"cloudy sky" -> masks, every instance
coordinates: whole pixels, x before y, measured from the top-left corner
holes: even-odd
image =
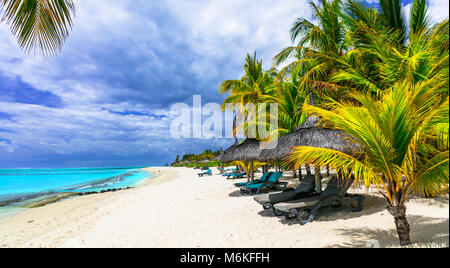
[[[192,105],[192,95],[201,95],[204,102],[220,102],[225,98],[217,93],[217,88],[221,80],[239,78],[242,74],[242,66],[246,53],[256,51],[263,59],[265,67],[269,67],[274,55],[289,44],[289,27],[297,16],[311,19],[311,13],[305,0],[216,0],[195,0],[191,1],[175,0],[158,1],[138,0],[79,0],[76,5],[77,11],[74,26],[61,54],[51,59],[46,59],[24,54],[4,23],[0,23],[0,168],[21,168],[158,165],[172,161],[177,154],[200,151],[207,148],[215,150],[230,145],[232,141],[225,139],[171,139],[169,124],[175,115],[169,111],[173,103],[182,102]],[[449,16],[448,2],[444,0],[430,0],[430,14],[435,22]],[[411,4],[409,0],[404,2],[407,10]]]

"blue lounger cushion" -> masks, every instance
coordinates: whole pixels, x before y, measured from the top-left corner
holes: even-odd
[[[264,173],[262,177],[258,180],[256,180],[252,183],[253,182],[248,182],[236,183],[235,186],[237,187],[246,186],[252,184],[266,182],[270,177],[272,173],[273,172],[267,172],[265,173]]]
[[[262,182],[251,184],[246,185],[245,188],[248,189],[258,189],[265,186],[269,186],[277,183],[282,176],[282,172],[275,172],[271,174],[266,182]]]

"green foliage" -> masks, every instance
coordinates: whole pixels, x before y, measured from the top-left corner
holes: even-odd
[[[404,206],[407,199],[413,190],[418,193],[424,193],[433,195],[448,191],[449,167],[448,134],[445,138],[442,131],[448,129],[449,119],[449,98],[440,96],[438,88],[445,86],[439,83],[433,86],[434,80],[413,84],[406,81],[397,83],[391,88],[385,90],[379,99],[363,93],[356,93],[352,96],[358,102],[338,102],[331,99],[324,109],[307,105],[303,108],[308,112],[320,116],[325,123],[348,134],[353,141],[361,145],[361,150],[353,155],[349,155],[333,150],[310,147],[297,147],[289,158],[289,162],[296,168],[305,162],[321,166],[327,165],[345,174],[353,173],[357,181],[362,181],[367,185],[379,185],[390,206]]]
[[[274,65],[288,64],[279,71],[272,69],[269,77],[276,77],[248,85],[250,70],[241,80],[225,81],[220,88],[221,93],[232,92],[227,100],[236,103],[261,102],[278,104],[279,110],[278,118],[279,128],[272,131],[271,138],[288,133],[304,121],[306,116],[313,114],[321,117],[323,126],[339,130],[347,134],[346,138],[359,145],[361,150],[351,155],[328,149],[298,146],[283,165],[291,169],[296,169],[303,164],[330,166],[345,175],[353,174],[358,182],[368,185],[377,185],[387,201],[389,212],[395,216],[401,244],[409,244],[409,228],[404,214],[406,200],[413,193],[431,196],[442,193],[448,193],[449,175],[449,56],[449,23],[447,18],[437,25],[431,25],[427,12],[427,0],[414,0],[411,9],[409,27],[405,22],[405,11],[400,0],[380,0],[381,11],[359,1],[324,0],[317,4],[310,2],[315,21],[304,18],[297,19],[290,30],[293,45],[282,50],[274,59]],[[254,65],[259,78],[264,76],[260,63],[253,60]],[[260,123],[254,118],[246,118],[245,126]],[[306,103],[308,93],[312,105]]]
[[[201,165],[202,167],[205,166],[211,167],[220,165],[220,161],[213,161],[214,158],[219,155],[222,151],[220,150],[214,151],[214,152],[208,149],[206,150],[205,150],[199,154],[184,154],[180,159],[180,155],[177,155],[176,159],[175,160],[172,164],[172,166],[178,166],[195,167]],[[207,161],[209,162],[202,163],[198,163],[201,161]]]
[[[9,24],[12,34],[17,37],[20,47],[27,52],[31,52],[38,48],[46,56],[50,56],[59,53],[65,40],[69,34],[69,30],[72,26],[72,18],[75,14],[75,6],[73,0],[0,0],[0,12],[3,13],[1,20]]]

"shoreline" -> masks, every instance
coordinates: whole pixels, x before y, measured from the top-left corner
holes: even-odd
[[[113,201],[125,193],[148,186],[161,184],[177,178],[174,172],[169,171],[161,172],[162,167],[148,167],[143,169],[151,175],[139,182],[136,186],[118,191],[99,192],[95,194],[75,195],[37,207],[9,207],[14,211],[0,218],[0,248],[9,247],[3,243],[9,239],[5,239],[8,233],[13,233],[17,230],[32,227],[33,223],[40,221],[49,223],[51,217],[69,213],[73,209],[79,210],[86,209],[83,213],[87,216],[91,215],[100,209],[101,205]],[[38,227],[43,227],[40,223]],[[13,247],[18,247],[15,243]],[[16,241],[20,244],[21,240]],[[51,231],[50,228],[46,231]],[[89,208],[93,206],[95,208]],[[4,230],[8,230],[6,233]]]
[[[0,220],[0,247],[134,247],[190,248],[201,247],[224,248],[259,248],[270,247],[274,248],[323,247],[364,247],[366,242],[374,239],[380,242],[381,247],[396,247],[398,244],[393,217],[385,210],[385,201],[374,193],[363,193],[366,197],[363,212],[351,213],[345,209],[329,210],[324,211],[315,222],[302,226],[294,219],[287,221],[282,217],[274,217],[270,211],[266,211],[249,196],[241,196],[233,183],[244,180],[227,181],[214,170],[212,176],[198,178],[196,169],[180,168],[153,167],[148,170],[158,175],[144,182],[138,187],[123,191],[76,197],[35,209],[29,209],[7,219]],[[408,201],[407,208],[407,215],[411,225],[411,237],[414,243],[436,243],[440,245],[448,245],[448,233],[449,203],[447,198],[427,199],[419,198]]]
[[[125,187],[111,188],[106,188],[103,190],[81,192],[83,191],[71,191],[70,189],[66,191],[49,191],[45,192],[24,194],[24,197],[30,197],[24,199],[20,196],[0,203],[0,210],[12,211],[13,210],[21,211],[26,209],[40,207],[80,196],[99,194],[103,194],[109,192],[114,192],[127,190],[138,187],[145,184],[145,182],[158,177],[158,174],[149,170],[153,169],[150,167],[138,168],[148,174],[136,183]],[[99,182],[108,181],[115,177],[110,178],[101,179],[83,183],[82,185],[89,185],[96,184]],[[5,215],[0,214],[0,220],[6,217]],[[70,186],[70,187],[75,189],[78,185]],[[104,168],[108,170],[112,168]],[[10,214],[6,213],[7,217]],[[78,171],[80,168],[76,168]]]
[[[0,207],[0,209],[4,208],[4,209],[24,211],[31,208],[37,208],[46,206],[54,203],[63,202],[63,201],[82,196],[94,195],[98,195],[112,192],[116,192],[129,190],[134,188],[141,187],[146,185],[162,183],[167,180],[163,180],[157,178],[163,175],[159,173],[158,167],[144,167],[146,168],[139,168],[148,173],[148,176],[140,180],[137,184],[123,188],[117,188],[99,191],[97,192],[63,192],[59,193],[55,192],[53,195],[45,196],[41,201],[37,198],[24,201],[25,206],[13,206],[7,205],[3,207]],[[3,216],[5,217],[0,217],[0,221],[6,217],[8,216]]]

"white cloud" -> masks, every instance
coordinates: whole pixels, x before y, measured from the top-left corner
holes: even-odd
[[[439,23],[444,19],[448,18],[449,16],[449,1],[447,0],[430,0],[429,2],[429,6],[428,13],[431,17],[433,23]]]
[[[0,120],[2,128],[13,129],[13,133],[2,133],[2,137],[11,141],[10,147],[21,148],[31,148],[45,152],[51,152],[61,154],[69,154],[94,151],[99,152],[114,153],[122,155],[129,155],[131,148],[133,153],[144,153],[149,151],[152,146],[167,146],[169,142],[167,127],[170,120],[134,115],[124,115],[114,114],[90,105],[80,106],[70,106],[60,109],[50,108],[38,105],[11,103],[0,102],[0,112],[5,112],[13,114],[13,120]],[[152,144],[153,139],[157,139],[159,144]]]
[[[218,0],[208,1],[204,0],[198,1],[188,1],[168,0],[168,7],[188,28],[191,35],[186,38],[195,51],[207,58],[225,58],[234,63],[233,65],[242,64],[246,53],[252,53],[256,50],[259,57],[263,57],[265,66],[270,67],[273,57],[283,48],[291,44],[289,33],[289,29],[296,18],[301,17],[311,18],[311,13],[307,0],[288,0],[281,2],[265,0],[260,1],[242,0],[234,0],[222,1]]]

